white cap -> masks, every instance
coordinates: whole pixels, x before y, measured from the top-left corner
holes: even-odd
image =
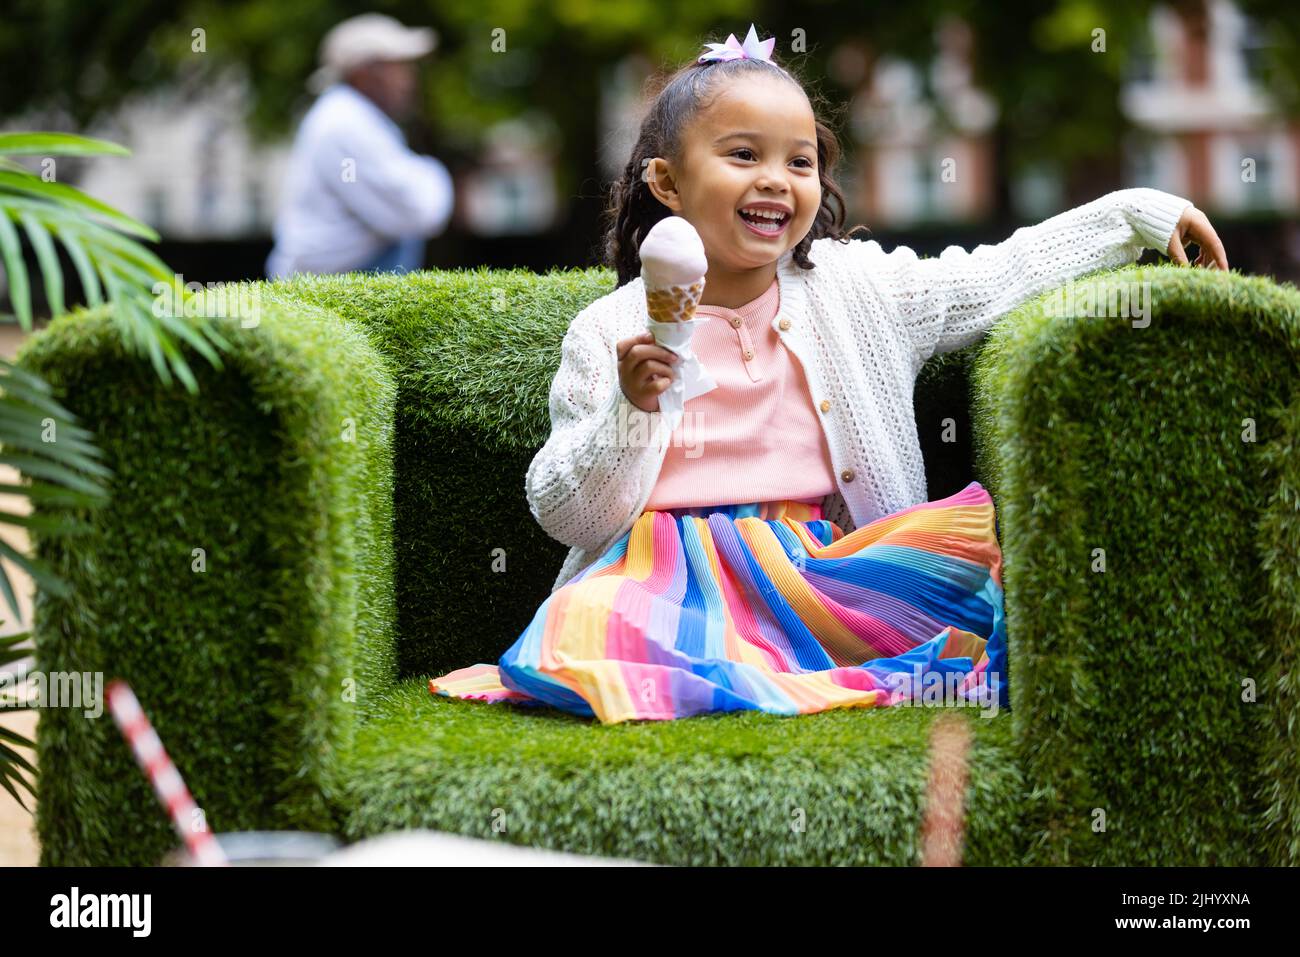
[[[384,14],[368,13],[352,17],[337,24],[324,36],[319,49],[320,68],[309,77],[307,84],[312,93],[320,93],[331,84],[340,80],[352,68],[374,61],[412,60],[427,55],[437,47],[437,32],[428,27],[408,28],[395,19]]]

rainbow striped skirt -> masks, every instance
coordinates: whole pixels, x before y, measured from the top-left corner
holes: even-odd
[[[1008,707],[1001,560],[993,501],[983,486],[974,481],[960,492],[879,518],[848,534],[822,516],[819,505],[790,501],[644,511],[627,534],[541,604],[532,621],[496,664],[475,664],[430,680],[432,693],[465,699],[549,706],[609,723],[746,710],[793,716],[836,708],[936,704]]]

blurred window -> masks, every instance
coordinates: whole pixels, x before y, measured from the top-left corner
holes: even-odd
[[[1155,63],[1156,54],[1149,21],[1145,21],[1134,37],[1124,68],[1124,81],[1136,84],[1150,84],[1156,79]]]
[[[1271,44],[1266,33],[1255,19],[1244,17],[1239,43],[1242,77],[1249,83],[1262,86],[1268,85],[1267,70],[1267,52]]]

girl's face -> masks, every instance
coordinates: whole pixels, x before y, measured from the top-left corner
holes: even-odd
[[[711,268],[738,272],[767,266],[796,245],[810,231],[822,199],[814,114],[805,95],[796,85],[780,77],[752,76],[730,84],[684,130],[680,168],[660,157],[652,161],[653,178],[651,187],[660,201],[694,225],[703,242]],[[756,208],[785,213],[784,219],[761,218],[750,211]]]

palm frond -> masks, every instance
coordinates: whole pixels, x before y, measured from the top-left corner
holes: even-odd
[[[3,261],[8,281],[10,298],[17,316],[25,331],[30,331],[32,322],[31,299],[27,270],[22,256],[21,245],[17,231],[10,220],[9,210],[0,210],[0,257]],[[4,197],[0,197],[1,204]]]
[[[71,186],[37,176],[7,157],[130,155],[121,145],[58,132],[0,133],[0,257],[15,318],[28,333],[33,325],[32,285],[23,253],[22,234],[27,238],[40,271],[46,299],[54,316],[65,312],[64,273],[56,245],[62,244],[80,282],[86,303],[92,308],[108,303],[114,324],[129,352],[148,357],[165,385],[178,378],[192,394],[198,391],[198,383],[179,346],[184,341],[216,368],[221,368],[220,351],[230,348],[209,316],[186,308],[191,296],[182,289],[177,295],[178,278],[141,240],[156,242],[159,235],[150,227]],[[90,433],[55,398],[44,379],[0,358],[0,462],[19,470],[21,481],[0,484],[0,492],[23,496],[40,511],[0,511],[0,524],[24,528],[40,537],[82,534],[90,527],[77,518],[77,510],[98,507],[109,497],[104,481],[112,475]],[[0,593],[16,617],[22,618],[7,562],[19,567],[48,594],[67,598],[70,588],[41,559],[24,554],[0,537]],[[34,781],[36,769],[19,750],[35,745],[12,730],[0,728],[0,786],[26,809],[21,790],[35,797],[34,785],[20,772],[27,771]],[[26,633],[0,638],[0,665],[12,664],[32,653]],[[27,710],[5,685],[0,683],[0,710]],[[171,301],[170,309],[157,309],[164,291]]]
[[[11,664],[15,661],[21,660],[32,655],[35,650],[27,643],[30,638],[30,632],[22,632],[0,637],[0,666]]]
[[[41,269],[48,303],[53,314],[60,314],[65,311],[63,294],[64,280],[63,271],[50,232],[38,218],[29,212],[23,212],[20,216],[20,221],[27,233]]]
[[[0,192],[21,194],[35,197],[42,204],[51,204],[73,209],[85,215],[102,217],[116,228],[149,241],[158,242],[159,236],[152,228],[71,186],[54,181],[48,181],[27,171],[0,170]]]
[[[0,134],[0,155],[67,155],[74,156],[107,155],[129,156],[131,151],[114,142],[73,134],[38,131],[15,131]]]
[[[221,368],[220,352],[229,347],[214,323],[203,311],[183,308],[192,296],[183,289],[171,296],[172,312],[157,309],[159,288],[172,292],[177,278],[161,259],[138,240],[157,241],[154,229],[67,184],[47,181],[4,159],[4,155],[123,153],[111,144],[83,137],[49,136],[42,134],[0,134],[0,259],[9,278],[10,298],[18,321],[25,330],[31,330],[33,319],[31,285],[23,258],[20,233],[15,224],[21,225],[37,257],[51,311],[58,315],[63,310],[63,272],[56,250],[56,241],[64,246],[83,288],[87,304],[93,307],[107,301],[113,305],[113,317],[128,348],[137,355],[147,356],[165,385],[177,379],[192,393],[198,392],[197,381],[179,346],[179,339],[187,342],[214,367]]]
[[[14,748],[21,748],[31,751],[36,747],[34,742],[11,729],[0,727],[0,785],[26,810],[30,811],[19,792],[20,788],[27,791],[34,800],[35,794],[32,782],[18,772],[19,767],[27,770],[34,780],[35,768]],[[27,642],[31,633],[24,632],[0,637],[0,669],[31,656],[34,650]],[[18,703],[18,697],[9,689],[7,680],[0,684],[0,714],[32,710],[32,705]]]

